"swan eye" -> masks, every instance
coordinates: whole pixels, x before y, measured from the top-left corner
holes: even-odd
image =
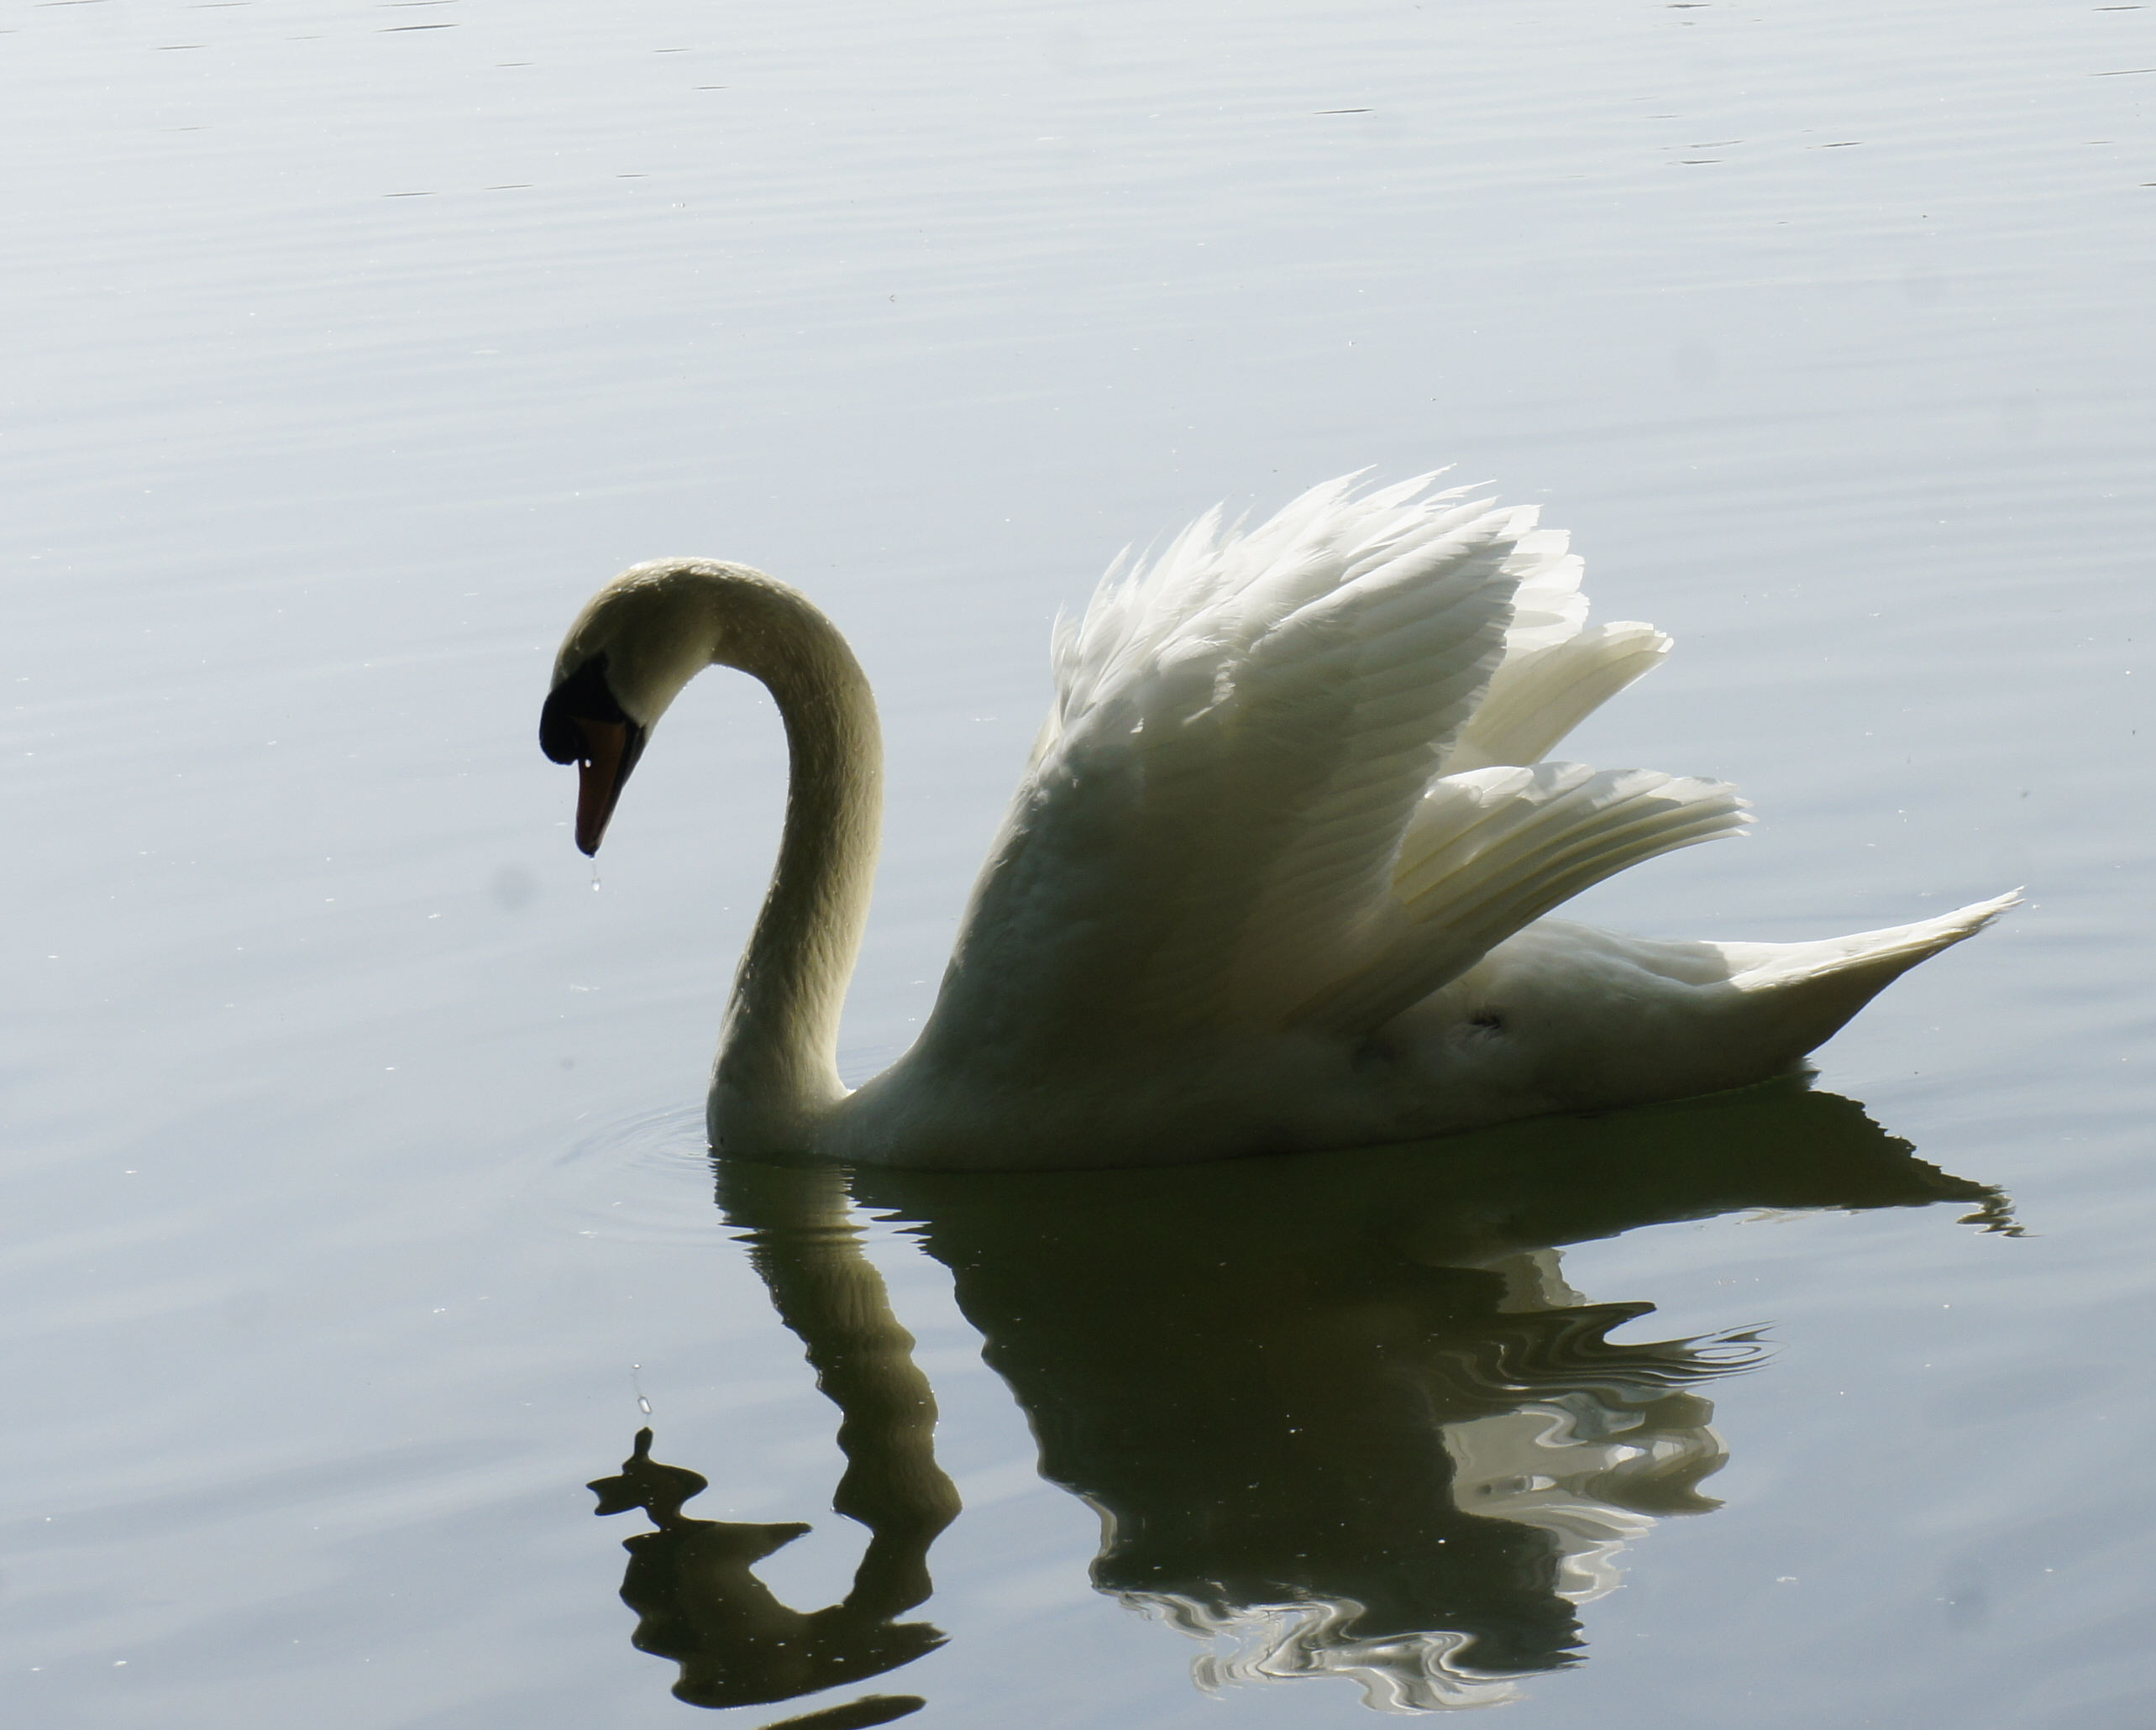
[[[564,764],[589,761],[592,754],[583,723],[588,721],[625,725],[630,721],[606,679],[608,657],[603,651],[586,661],[553,689],[543,707],[539,732],[542,751],[552,762]]]

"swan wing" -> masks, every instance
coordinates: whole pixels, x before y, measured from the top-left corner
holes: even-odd
[[[1445,770],[1450,773],[1499,764],[1529,765],[1538,763],[1595,709],[1662,662],[1671,647],[1670,639],[1648,624],[1626,621],[1554,635],[1529,626],[1508,632],[1507,654],[1468,726],[1445,759]]]
[[[1073,1039],[1130,1037],[1209,1025],[1272,1026],[1339,970],[1340,950],[1388,904],[1393,861],[1408,821],[1502,659],[1521,576],[1555,556],[1547,539],[1530,545],[1533,514],[1409,483],[1356,496],[1351,478],[1314,489],[1254,531],[1224,527],[1216,511],[1191,526],[1151,564],[1112,570],[1082,620],[1058,625],[1056,701],[976,891],[931,1026],[1010,1041],[1025,1027],[1060,1048]]]
[[[1597,771],[1578,763],[1544,763],[1471,770],[1442,777],[1424,794],[1402,846],[1384,941],[1297,1009],[1292,1024],[1348,1035],[1377,1027],[1464,972],[1493,946],[1592,884],[1652,857],[1735,832],[1752,820],[1728,784],[1645,770]]]
[[[1539,762],[1581,717],[1660,659],[1667,642],[1645,625],[1587,626],[1578,562],[1529,510],[1429,489],[1429,477],[1359,495],[1351,476],[1313,489],[1254,530],[1202,517],[1151,562],[1112,569],[1082,619],[1057,629],[1057,698],[975,894],[925,1040],[1072,1061],[1087,1043],[1119,1045],[1208,1030],[1365,1030],[1444,983],[1522,924],[1623,865],[1742,822],[1728,788],[1636,772],[1603,773]]]

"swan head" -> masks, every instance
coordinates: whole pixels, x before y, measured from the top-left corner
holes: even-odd
[[[725,589],[749,574],[704,561],[669,560],[636,566],[602,588],[573,622],[556,659],[551,691],[543,708],[539,732],[542,750],[553,763],[579,765],[580,785],[575,831],[578,847],[587,855],[595,854],[620,794],[658,719],[691,677],[713,663],[721,647],[720,598]]]

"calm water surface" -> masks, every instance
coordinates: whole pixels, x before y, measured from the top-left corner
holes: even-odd
[[[2156,8],[1987,0],[1965,4],[805,4],[69,1],[0,18],[8,681],[8,1160],[0,1713],[43,1727],[570,1727],[910,1722],[957,1727],[1315,1726],[1486,1705],[1519,1726],[2140,1726],[2156,1719],[2149,1346],[2149,679]],[[784,770],[769,705],[742,682],[702,681],[637,777],[595,893],[532,731],[559,630],[599,579],[663,553],[742,558],[809,587],[856,642],[884,703],[894,782],[875,925],[848,1013],[848,1063],[865,1072],[906,1042],[1045,700],[1045,630],[1120,545],[1364,464],[1398,475],[1454,461],[1576,532],[1601,614],[1662,624],[1679,653],[1582,735],[1581,757],[1734,778],[1765,819],[1748,841],[1654,863],[1586,897],[1585,917],[1667,936],[1796,938],[1901,921],[2027,883],[2030,905],[1902,983],[1820,1055],[1816,1083],[1414,1148],[1167,1174],[817,1182],[708,1167],[696,1125],[724,983],[769,864]]]

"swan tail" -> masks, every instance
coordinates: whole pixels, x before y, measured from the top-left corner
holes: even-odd
[[[1781,945],[1728,943],[1713,944],[1730,968],[1727,983],[1747,999],[1746,1012],[1764,1018],[1769,1035],[1786,1062],[1793,1062],[1828,1039],[1900,974],[1985,928],[2023,899],[2019,889],[1923,921],[1818,941]]]
[[[1442,778],[1428,789],[1402,847],[1393,877],[1395,930],[1375,960],[1330,984],[1297,1009],[1288,1024],[1348,1036],[1381,1025],[1470,967],[1494,946],[1591,885],[1646,858],[1736,832],[1751,820],[1734,789],[1724,784],[1639,770],[1595,771],[1575,763],[1481,768]]]

